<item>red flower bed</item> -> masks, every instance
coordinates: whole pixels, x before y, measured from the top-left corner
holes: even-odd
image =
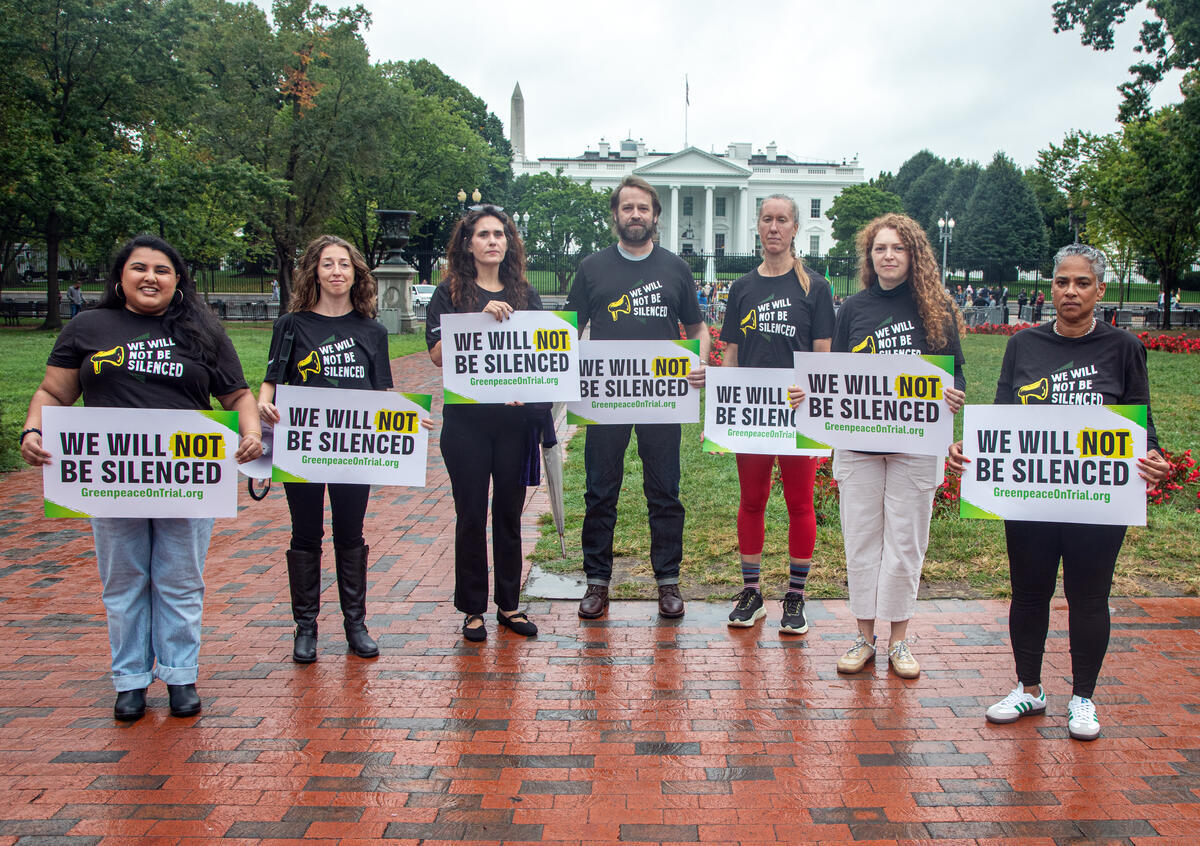
[[[708,364],[710,366],[722,366],[724,351],[727,345],[726,342],[720,340],[720,330],[718,327],[708,326],[711,339],[711,346]],[[680,339],[688,339],[684,330],[681,326],[680,331]]]
[[[1035,326],[1036,324],[1028,323],[1010,324],[999,324],[986,323],[973,326],[968,326],[966,329],[967,334],[1001,335],[1010,336],[1021,330]]]
[[[1152,337],[1149,332],[1140,332],[1137,336],[1148,350],[1158,350],[1173,353],[1191,354],[1195,353],[1200,354],[1200,337],[1189,337],[1181,335],[1172,335],[1160,334]]]
[[[1170,464],[1170,471],[1167,478],[1156,487],[1148,489],[1147,494],[1148,503],[1154,505],[1161,505],[1169,503],[1177,492],[1185,490],[1185,487],[1200,482],[1200,470],[1197,466],[1197,462],[1192,457],[1192,451],[1190,448],[1177,457],[1172,456],[1169,452],[1163,450],[1164,455]],[[1200,489],[1195,495],[1200,501]]]

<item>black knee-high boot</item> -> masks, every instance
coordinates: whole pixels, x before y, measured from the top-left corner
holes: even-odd
[[[361,658],[374,658],[379,652],[377,642],[371,638],[365,624],[365,603],[367,580],[367,564],[369,548],[365,545],[352,548],[335,547],[337,580],[346,636],[351,651]]]
[[[317,630],[317,619],[319,611],[321,586],[320,551],[289,549],[286,554],[293,616],[297,626],[294,639],[293,660],[298,663],[311,663],[316,660]]]

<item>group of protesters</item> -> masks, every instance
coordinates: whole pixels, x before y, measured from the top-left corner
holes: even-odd
[[[58,337],[21,434],[22,458],[36,466],[55,458],[40,429],[43,407],[72,405],[81,396],[88,407],[206,409],[212,396],[239,415],[239,463],[262,454],[262,424],[277,422],[276,385],[383,390],[393,386],[385,330],[376,320],[377,286],[360,251],[340,238],[325,235],[311,242],[297,265],[287,313],[275,322],[264,379],[255,399],[224,329],[200,303],[181,255],[160,237],[138,236],[116,253],[100,305],[72,320]],[[857,236],[861,289],[835,311],[830,284],[796,257],[799,212],[793,198],[774,194],[763,201],[756,221],[763,261],[729,287],[722,336],[725,367],[792,368],[795,352],[876,352],[875,333],[903,321],[913,327],[889,353],[951,355],[954,381],[940,400],[952,415],[965,404],[961,315],[920,224],[901,214],[888,214],[870,222]],[[145,714],[147,689],[155,677],[167,683],[172,715],[187,718],[202,709],[196,688],[205,561],[213,519],[124,517],[92,519],[111,647],[116,720],[135,721]],[[858,630],[837,663],[838,673],[860,673],[883,648],[892,672],[908,680],[921,674],[908,637],[927,546],[934,494],[945,469],[941,456],[838,450],[834,454],[850,607]],[[512,403],[446,406],[440,443],[456,506],[454,606],[464,615],[461,632],[467,641],[485,641],[489,592],[487,518],[490,503],[496,622],[519,636],[536,636],[538,627],[518,605],[522,567],[520,520],[532,433],[553,426],[547,405]],[[1052,596],[1061,560],[1070,612],[1073,695],[1067,710],[1070,735],[1089,740],[1100,732],[1092,696],[1108,641],[1108,594],[1125,527],[1007,521],[1006,530],[1013,590],[1010,630],[1018,685],[985,714],[991,722],[1009,722],[1047,709],[1040,673]],[[710,339],[689,265],[656,242],[661,205],[654,187],[638,177],[626,177],[610,195],[617,243],[582,260],[566,304],[593,340],[654,340],[697,339],[701,362],[709,360]],[[685,512],[680,497],[680,423],[590,424],[583,443],[586,481],[582,544],[586,589],[577,609],[580,619],[601,619],[608,611],[618,504],[628,443],[636,430],[650,530],[650,555],[662,618],[685,614],[680,582]],[[1105,257],[1092,247],[1075,244],[1058,251],[1052,288],[1055,320],[1010,338],[994,402],[1015,404],[1019,385],[1066,362],[1096,365],[1104,404],[1150,404],[1144,348],[1129,334],[1097,321],[1092,311],[1104,291]],[[369,659],[380,653],[366,626],[368,548],[363,532],[369,485],[287,482],[284,487],[293,524],[286,565],[295,626],[292,659],[303,665],[317,660],[324,502],[328,493],[338,591],[348,650]],[[737,533],[742,583],[727,622],[750,628],[766,615],[761,576],[766,508],[777,464],[788,515],[788,579],[778,628],[786,636],[806,633],[805,588],[815,552],[814,482],[818,460],[811,456],[737,454]],[[511,217],[497,206],[475,206],[457,222],[447,250],[448,273],[431,297],[425,337],[432,362],[442,364],[442,316],[480,311],[499,321],[542,305],[526,276],[524,247]],[[93,365],[93,358],[135,338],[166,339],[183,366],[155,375]],[[359,378],[323,378],[310,353],[332,340],[353,348],[365,366]],[[1138,463],[1147,485],[1164,479],[1169,467],[1158,448],[1151,419],[1148,455]],[[662,307],[642,314],[608,308],[651,284]],[[784,313],[767,324],[742,319],[747,312],[766,302]],[[960,443],[950,449],[949,469],[961,471],[966,460]],[[704,366],[686,376],[695,389],[705,385]],[[806,394],[793,386],[788,397],[795,408]],[[877,626],[887,623],[888,638],[878,643]]]

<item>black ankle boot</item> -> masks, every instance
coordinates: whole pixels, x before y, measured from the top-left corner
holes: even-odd
[[[369,548],[365,545],[354,548],[335,548],[336,573],[345,631],[350,650],[362,658],[374,658],[380,653],[375,640],[370,637],[365,622],[365,598],[367,582],[367,564]]]
[[[146,688],[118,692],[114,707],[114,718],[119,721],[128,722],[137,721],[144,716],[146,708]]]
[[[191,717],[201,712],[201,702],[194,683],[181,685],[168,685],[170,713],[175,717]]]
[[[321,574],[320,568],[321,556],[320,551],[289,549],[286,554],[293,616],[297,625],[292,658],[295,663],[313,663],[317,657],[317,620],[320,602]]]

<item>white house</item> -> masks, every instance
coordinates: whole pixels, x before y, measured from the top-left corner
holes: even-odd
[[[797,250],[811,256],[826,254],[834,244],[831,222],[824,214],[843,188],[866,181],[857,157],[849,161],[799,161],[779,152],[774,141],[764,151],[753,152],[751,143],[731,143],[724,153],[710,153],[692,146],[675,153],[648,152],[644,142],[627,139],[614,146],[601,138],[597,148],[574,157],[527,158],[525,152],[523,100],[513,99],[513,175],[561,171],[577,182],[591,181],[593,189],[610,190],[629,174],[645,178],[658,191],[664,209],[659,222],[661,244],[680,254],[700,253],[709,255],[748,254],[757,251],[756,217],[763,198],[778,193],[793,197],[800,210],[800,230],[796,240]]]

